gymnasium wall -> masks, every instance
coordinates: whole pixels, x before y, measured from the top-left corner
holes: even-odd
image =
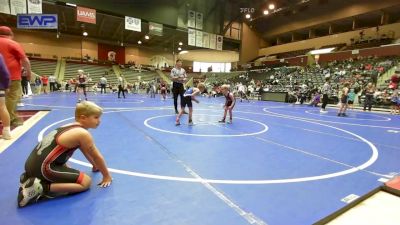
[[[325,54],[320,55],[319,60],[319,62],[326,62],[336,60],[343,60],[360,56],[366,57],[367,56],[376,56],[380,57],[389,56],[400,56],[400,45],[397,45],[393,46],[389,46],[373,48],[363,49],[359,50],[358,54],[352,54],[356,52],[351,51],[347,51],[335,53]]]
[[[250,61],[257,57],[259,53],[258,52],[261,46],[265,46],[265,44],[263,40],[257,35],[259,34],[255,32],[245,23],[243,23],[242,28],[242,35],[240,54],[239,64],[245,64]]]
[[[42,58],[52,59],[55,57],[70,57],[81,58],[81,56],[89,55],[93,59],[99,59],[99,45],[102,46],[102,44],[98,44],[98,42],[93,40],[84,40],[80,37],[72,36],[61,34],[59,38],[57,38],[55,33],[42,31],[22,30],[13,29],[14,35],[14,40],[21,44],[26,53],[40,54]],[[119,59],[122,63],[126,63],[130,61],[135,61],[136,64],[150,64],[150,59],[152,56],[159,55],[166,57],[170,65],[174,65],[173,61],[172,53],[157,51],[153,51],[147,48],[129,47],[125,47],[124,59]],[[108,53],[104,53],[107,49],[100,49],[103,55]]]
[[[307,56],[297,56],[299,57],[295,57],[284,59],[279,59],[275,60],[263,61],[262,64],[267,66],[271,66],[283,63],[287,63],[291,66],[307,66],[308,58]]]
[[[126,62],[133,61],[137,64],[150,65],[151,63],[150,59],[154,56],[159,55],[157,56],[162,56],[166,58],[168,64],[171,66],[175,65],[174,59],[172,53],[169,52],[153,51],[149,49],[145,49],[134,47],[128,47],[125,49],[126,61]]]
[[[204,20],[203,21],[203,31],[214,33],[219,33],[221,28],[221,17],[220,13],[227,6],[221,3],[217,0],[205,0],[201,1],[195,0],[160,1],[155,2],[141,1],[104,1],[82,0],[59,0],[62,2],[74,3],[75,4],[95,9],[105,12],[122,16],[123,15],[130,16],[141,19],[144,24],[143,25],[144,30],[147,31],[148,21],[159,23],[172,27],[180,27],[187,28],[187,16],[188,10],[192,10],[203,13]]]
[[[40,54],[42,58],[53,58],[53,56],[62,57],[74,57],[81,58],[81,38],[77,38],[72,36],[61,35],[58,40],[55,33],[24,30],[19,30],[13,29],[14,35],[14,40],[20,43],[24,49],[26,53],[31,53]],[[93,45],[86,42],[84,46],[88,47]],[[93,50],[88,50],[87,53],[92,53]],[[97,50],[94,56],[97,58]]]
[[[323,46],[335,44],[345,43],[350,45],[350,39],[359,37],[360,30],[353,31],[316,38],[300,41],[259,49],[258,56],[269,55],[293,51],[312,48],[318,49]],[[386,33],[390,34],[391,32],[396,39],[400,38],[400,22],[392,24],[380,26],[380,34]],[[364,29],[365,37],[370,36],[374,38],[376,37],[376,28],[369,28],[368,29]]]
[[[372,56],[384,57],[387,56],[400,56],[400,45],[393,45],[391,46],[387,46],[371,48],[363,49],[357,51],[359,52],[348,50],[350,51],[344,51],[325,54],[320,54],[318,62],[321,63],[328,62],[336,60],[346,60],[350,58],[355,58],[359,56],[365,57]],[[284,62],[289,64],[291,66],[306,66],[308,61],[308,56],[299,56],[297,57],[265,61],[262,62],[263,65],[270,66],[282,63]]]
[[[289,22],[281,23],[269,23],[267,32],[266,32],[264,37],[273,37],[277,35],[286,33],[331,22],[344,19],[371,12],[373,12],[393,6],[399,4],[399,0],[387,0],[383,1],[373,0],[363,0],[362,4],[355,2],[349,5],[341,7],[331,9],[327,12],[320,12],[317,10],[303,14],[299,13],[295,15],[289,16]],[[340,1],[337,3],[335,3],[340,5]],[[318,7],[324,7],[322,5]]]

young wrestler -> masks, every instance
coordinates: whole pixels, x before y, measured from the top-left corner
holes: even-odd
[[[88,79],[87,75],[85,75],[83,70],[78,70],[77,73],[78,71],[77,79],[78,83],[77,88],[77,93],[78,101],[77,99],[78,104],[82,100],[80,96],[82,91],[85,97],[85,100],[87,100],[86,85],[88,81]]]
[[[349,109],[353,109],[354,110],[355,93],[354,89],[355,88],[351,88],[348,94],[348,105]]]
[[[166,94],[167,90],[166,85],[164,81],[161,81],[160,87],[161,97],[162,95],[162,100],[166,100]]]
[[[397,89],[393,90],[393,92],[391,96],[391,109],[390,114],[396,114],[396,110],[400,112],[399,101],[400,100],[399,95],[399,91],[400,90]]]
[[[316,91],[314,96],[313,96],[312,100],[309,105],[310,106],[318,107],[319,102],[320,104],[321,94],[317,91]]]
[[[92,170],[95,171],[99,170],[103,175],[103,179],[98,185],[102,187],[107,187],[111,184],[112,180],[111,176],[106,166],[105,160],[95,145],[92,137],[88,130],[90,128],[97,128],[100,123],[100,117],[102,113],[102,109],[93,102],[85,101],[77,104],[75,112],[75,122],[61,127],[49,133],[32,151],[25,164],[25,171],[20,178],[20,186],[18,194],[18,206],[23,207],[31,203],[37,202],[38,200],[52,198],[57,196],[86,191],[91,186],[91,178],[84,173],[69,167],[65,164],[78,147],[84,155],[93,166]]]
[[[192,88],[192,87],[187,89],[183,96],[184,96],[183,100],[181,103],[181,110],[178,115],[176,119],[176,125],[180,125],[180,118],[184,113],[185,106],[187,105],[189,109],[189,119],[188,123],[189,125],[193,125],[192,118],[193,109],[192,104],[192,100],[196,102],[197,103],[199,103],[200,102],[196,99],[195,98],[196,95],[200,94],[205,90],[205,86],[203,83],[199,83],[197,86],[197,88]]]
[[[230,118],[228,122],[228,123],[232,123],[232,111],[235,105],[235,98],[233,94],[229,91],[230,87],[229,85],[225,84],[221,86],[221,90],[226,99],[224,107],[224,115],[222,119],[222,120],[218,121],[221,123],[225,123],[226,116],[228,111],[229,111],[229,114]]]
[[[344,86],[342,90],[342,94],[340,100],[340,107],[338,112],[338,116],[346,116],[345,112],[346,112],[348,105],[348,104],[349,85],[350,85],[347,81],[345,84],[344,82]]]

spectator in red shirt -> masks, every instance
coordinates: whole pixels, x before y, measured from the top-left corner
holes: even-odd
[[[43,76],[41,77],[42,85],[42,90],[46,95],[47,93],[48,79],[48,77],[47,76]]]
[[[5,26],[0,26],[0,52],[3,56],[8,69],[10,73],[10,78],[11,82],[9,88],[9,90],[6,94],[6,106],[8,111],[10,115],[11,126],[19,126],[23,124],[22,120],[17,117],[16,110],[17,104],[20,100],[22,91],[21,82],[21,67],[24,67],[26,71],[28,80],[30,80],[31,76],[31,69],[29,60],[25,54],[24,50],[17,42],[13,41],[13,32],[9,27]]]

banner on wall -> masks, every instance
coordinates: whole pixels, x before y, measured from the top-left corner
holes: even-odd
[[[28,6],[28,13],[31,14],[35,13],[38,14],[42,14],[42,0],[27,0]]]
[[[26,0],[10,0],[11,12],[12,15],[22,14],[26,14],[27,12],[27,7]]]
[[[212,49],[216,49],[216,34],[210,34],[209,37],[209,46],[210,44],[209,48]]]
[[[196,30],[195,33],[196,31],[196,47],[203,47],[203,32],[201,31]]]
[[[107,54],[108,58],[108,61],[115,62],[116,61],[116,57],[117,53],[113,51],[109,51]]]
[[[223,36],[219,35],[217,35],[216,48],[218,50],[222,50],[223,46]]]
[[[17,28],[20,29],[58,29],[58,15],[56,14],[18,14],[17,17]]]
[[[126,30],[130,30],[134,31],[141,32],[141,19],[125,16],[125,28]]]
[[[9,0],[0,0],[0,13],[9,14],[10,14],[10,7]]]
[[[77,21],[89,23],[96,24],[96,11],[97,10],[88,8],[77,6]]]
[[[115,62],[119,64],[125,64],[125,47],[110,45],[98,43],[98,59],[102,61],[106,61]]]
[[[210,40],[209,36],[210,34],[206,32],[203,32],[203,38],[202,36],[203,41],[202,39],[203,43],[202,46],[205,48],[210,48],[210,45],[209,40]]]
[[[158,23],[150,22],[149,23],[149,34],[160,36],[163,36],[163,25]]]
[[[196,15],[195,11],[189,10],[188,11],[188,21],[187,26],[193,28],[195,28],[195,25]]]
[[[193,29],[188,29],[188,45],[191,46],[196,46],[196,31]]]
[[[203,28],[203,14],[199,12],[196,12],[196,29],[202,30]]]

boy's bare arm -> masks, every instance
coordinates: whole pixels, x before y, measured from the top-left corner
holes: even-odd
[[[235,101],[235,98],[231,92],[229,95],[229,96],[232,102],[231,106],[229,106],[229,109],[232,109],[234,107],[236,99]]]
[[[103,180],[98,184],[102,187],[108,187],[111,183],[112,179],[110,174],[108,170],[104,159],[102,155],[95,145],[93,141],[93,139],[89,132],[86,131],[84,135],[81,135],[80,144],[80,148],[82,152],[89,161],[102,173],[103,177]]]
[[[199,94],[200,94],[200,90],[197,88],[193,88],[193,94],[192,92],[191,96],[195,96]]]

